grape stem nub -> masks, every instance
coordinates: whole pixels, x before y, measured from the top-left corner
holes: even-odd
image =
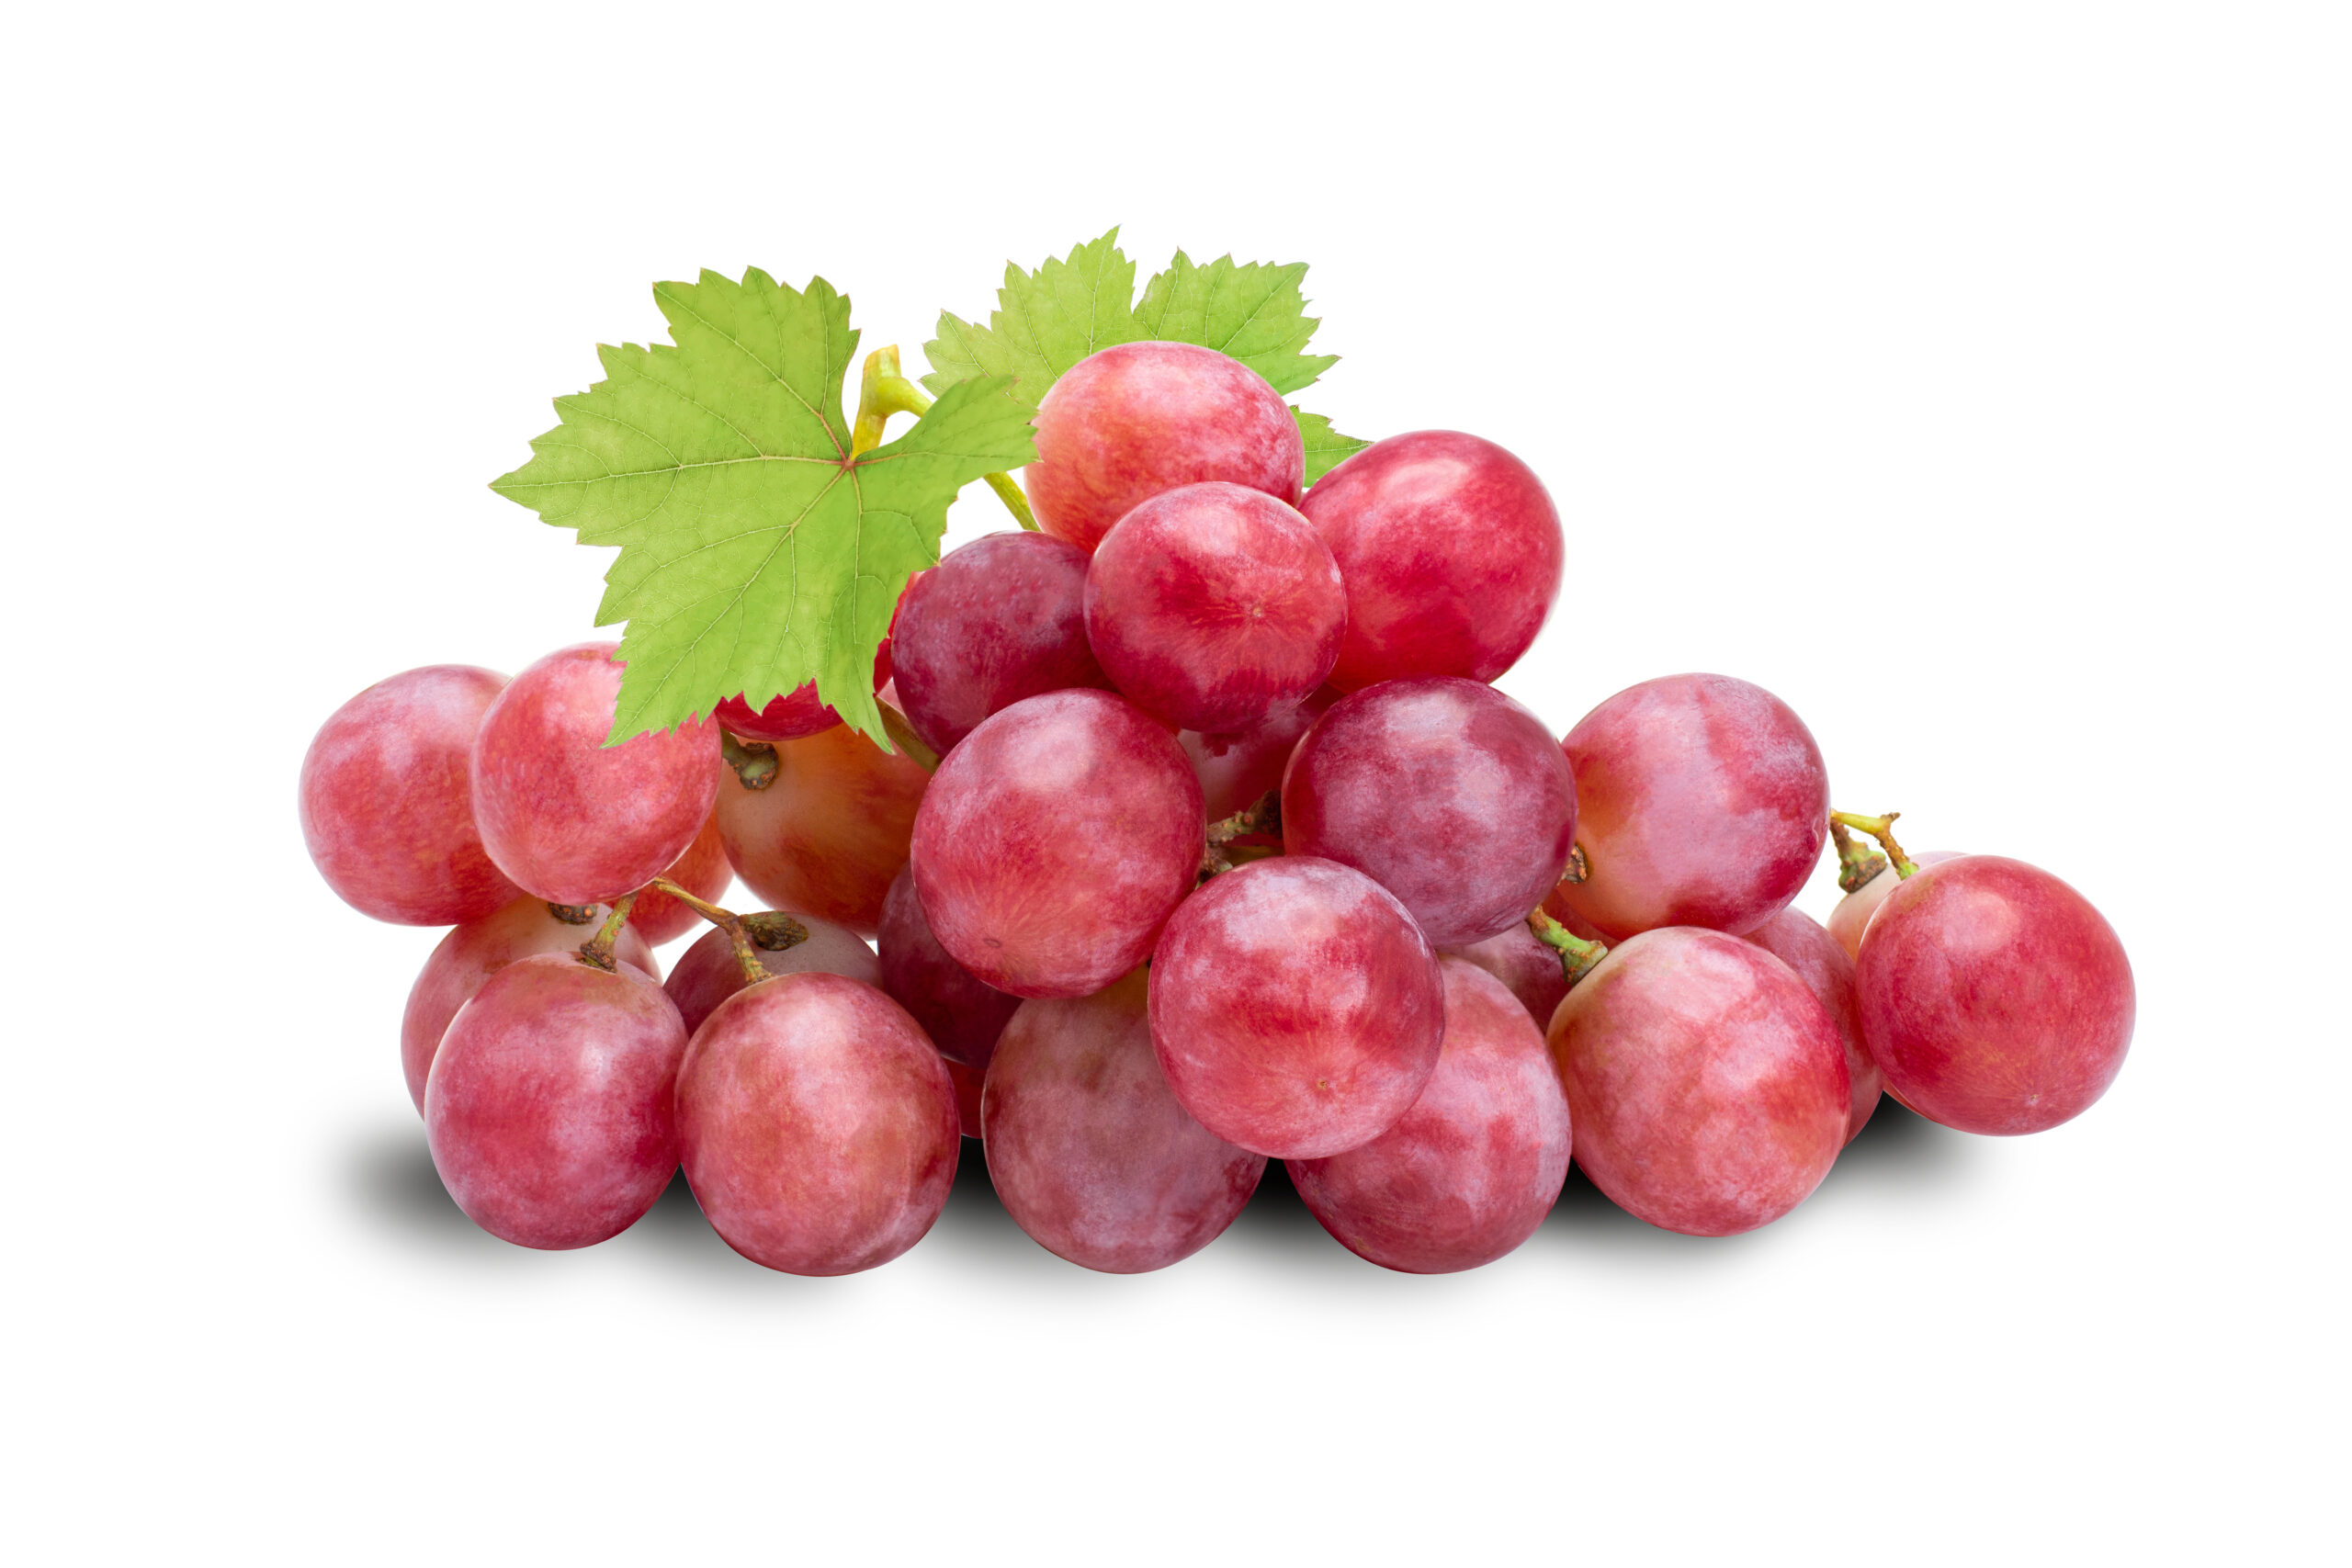
[[[746,742],[722,728],[720,733],[722,758],[735,773],[741,786],[748,790],[764,789],[774,782],[779,768],[778,756],[774,746],[763,742]]]
[[[1892,825],[1902,814],[1894,812],[1874,817],[1833,810],[1830,818],[1833,832],[1841,828],[1867,834],[1877,840],[1899,878],[1908,878],[1919,869],[1905,852],[1893,835]],[[1846,886],[1842,874],[1839,885]]]
[[[1240,812],[1207,826],[1201,874],[1202,879],[1234,869],[1239,864],[1282,852],[1280,792],[1272,791]]]
[[[1610,950],[1604,943],[1577,938],[1543,908],[1539,908],[1527,916],[1527,925],[1536,939],[1559,953],[1565,978],[1572,988],[1606,957]]]
[[[1887,858],[1876,851],[1864,849],[1855,841],[1849,828],[1833,817],[1828,827],[1839,859],[1838,887],[1849,894],[1858,891],[1887,868]]]

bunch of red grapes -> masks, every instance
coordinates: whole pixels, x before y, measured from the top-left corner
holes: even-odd
[[[402,1060],[439,1174],[466,1214],[518,1245],[576,1248],[628,1228],[682,1168],[709,1222],[748,1258],[796,1274],[845,1274],[896,1258],[933,1224],[970,1135],[1008,1212],[1042,1246],[1094,1269],[1148,1271],[1189,1257],[1230,1224],[1275,1156],[1328,1231],[1366,1259],[1405,1271],[1455,1271],[1506,1255],[1544,1218],[1576,1158],[1601,1192],[1654,1225],[1720,1236],[1768,1224],[1811,1193],[1886,1091],[1932,1121],[1980,1134],[2030,1134],[2076,1116],[2112,1081],[2130,1042],[2134,988],[2118,938],[2080,894],[2045,871],[1997,855],[1904,855],[1887,820],[1833,814],[1823,756],[1800,717],[1769,692],[1724,675],[1670,675],[1610,696],[1562,739],[1491,684],[1536,638],[1560,587],[1565,541],[1546,491],[1508,451],[1469,434],[1427,431],[1378,442],[1304,491],[1299,430],[1278,394],[1243,364],[1202,347],[1138,342],[1082,361],[1043,399],[1027,487],[1041,530],[978,538],[910,582],[875,671],[897,750],[844,727],[810,688],[606,749],[621,673],[609,643],[563,649],[511,679],[468,666],[418,669],[373,685],[331,716],[305,759],[300,801],[310,852],[338,895],[379,919],[452,926],[417,978],[401,1028]],[[1836,829],[1852,889],[1826,929],[1790,908]],[[740,916],[713,903],[739,877],[770,909]],[[652,947],[713,923],[663,976]],[[1845,828],[1880,835],[1889,864],[1867,858]]]

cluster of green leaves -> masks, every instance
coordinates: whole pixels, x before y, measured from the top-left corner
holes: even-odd
[[[1060,375],[1099,349],[1143,340],[1175,341],[1214,348],[1247,364],[1285,397],[1312,384],[1337,358],[1304,352],[1320,320],[1306,316],[1301,288],[1306,265],[1236,264],[1229,254],[1202,266],[1179,251],[1169,267],[1148,279],[1139,301],[1135,295],[1136,265],[1120,251],[1116,228],[1029,273],[1008,265],[996,310],[984,328],[943,310],[935,337],[924,349],[933,371],[922,381],[936,395],[978,377],[1012,376],[1014,397],[1035,405]],[[1306,447],[1306,482],[1311,483],[1368,443],[1336,433],[1328,420],[1291,405]]]
[[[847,722],[888,747],[871,685],[874,658],[908,577],[936,563],[948,505],[969,481],[1035,459],[1030,418],[1053,378],[1099,347],[1151,337],[1202,344],[1242,358],[1285,394],[1311,383],[1334,359],[1303,352],[1317,322],[1304,316],[1300,266],[1195,265],[1182,254],[1134,300],[1134,266],[1115,248],[1116,231],[1028,274],[1012,267],[987,329],[943,313],[925,382],[938,400],[894,441],[854,453],[843,391],[859,335],[849,324],[850,302],[820,276],[798,291],[752,268],[739,282],[706,270],[695,284],[662,283],[653,290],[673,343],[598,347],[605,379],[556,403],[560,423],[532,442],[533,459],[491,487],[591,545],[619,547],[595,624],[628,622],[619,654],[626,667],[609,744],[702,718],[739,692],[756,708],[809,681]],[[1302,412],[1309,481],[1362,446]]]

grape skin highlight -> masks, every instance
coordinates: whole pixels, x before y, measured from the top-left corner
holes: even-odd
[[[1102,691],[1069,690],[1026,699],[987,719],[943,760],[915,822],[911,865],[924,916],[942,947],[982,982],[1017,997],[1076,997],[1098,991],[1142,962],[1197,875],[1205,839],[1200,787],[1173,737],[1122,698]]]
[[[1719,675],[1683,674],[1642,682],[1605,700],[1560,743],[1576,774],[1578,807],[1577,840],[1588,853],[1589,878],[1560,890],[1565,901],[1612,941],[1665,926],[1699,926],[1737,935],[1752,930],[1795,897],[1818,860],[1828,833],[1828,782],[1821,752],[1803,721],[1774,695],[1748,682]]]
[[[1088,643],[1083,608],[1088,553],[1066,541],[1044,534],[1007,533],[983,536],[946,554],[936,568],[917,577],[902,601],[894,659],[897,687],[908,722],[927,743],[944,754],[986,718],[1018,701],[1065,688],[1107,688],[1110,684]]]
[[[1443,988],[1434,953],[1402,905],[1372,879],[1334,861],[1286,854],[1217,875],[1176,911],[1153,956],[1148,987],[1151,1034],[1171,1089],[1192,1116],[1225,1140],[1277,1158],[1306,1158],[1338,1154],[1378,1136],[1406,1113],[1435,1067],[1444,1019]]]
[[[678,1076],[676,1099],[681,1157],[693,1192],[716,1230],[738,1253],[764,1267],[800,1275],[834,1276],[874,1268],[900,1255],[928,1232],[946,1201],[961,1148],[958,1112],[945,1063],[904,1010],[870,985],[813,970],[764,981],[727,998],[695,1032]]]
[[[485,715],[471,752],[472,810],[491,857],[514,882],[539,897],[563,904],[610,903],[645,885],[684,853],[709,816],[716,791],[717,728],[707,721],[636,738],[606,749],[622,676],[614,642],[579,644],[545,657],[523,671],[503,691]]]
[[[1213,349],[1172,342],[1145,341],[1102,349],[1066,371],[1046,390],[1035,421],[1039,458],[1023,471],[1027,495],[1042,530],[1091,552],[1121,516],[1153,495],[1186,484],[1219,479],[1247,486],[1296,506],[1305,473],[1303,438],[1283,398],[1251,368]]]
[[[1482,683],[1446,676],[1387,682],[1344,698],[1317,720],[1291,755],[1282,787],[1283,833],[1287,852],[1329,858],[1363,871],[1397,897],[1434,945],[1459,946],[1487,940],[1523,919],[1559,881],[1577,834],[1579,799],[1568,762],[1539,719],[1511,699]]]
[[[2101,1097],[2119,1072],[2132,1038],[2137,1004],[2131,966],[2114,931],[2081,894],[2051,874],[2005,856],[1966,855],[1924,868],[1894,887],[1868,924],[1856,972],[1863,1032],[1893,1093],[1924,1117],[1963,1131],[2005,1136],[2043,1131],[2073,1119]]]
[[[1288,1171],[1303,1201],[1328,1232],[1356,1254],[1385,1268],[1413,1273],[1444,1273],[1479,1267],[1510,1253],[1532,1235],[1560,1194],[1571,1156],[1571,1113],[1543,1037],[1518,1000],[1494,976],[1461,958],[1442,958],[1445,1021],[1438,1063],[1427,1085],[1400,1121],[1367,1144],[1327,1158],[1289,1161]]]
[[[628,967],[605,972],[570,953],[521,958],[492,976],[452,1022],[433,1062],[424,1102],[428,1142],[436,1169],[458,1206],[486,1231],[518,1245],[546,1249],[575,1248],[600,1243],[633,1224],[665,1190],[680,1157],[672,1095],[686,1037],[675,1009],[656,983]]]
[[[1023,1000],[1004,1031],[987,1072],[981,1109],[986,1159],[997,1195],[1023,1230],[1058,1257],[1102,1272],[1133,1273],[1162,1269],[1197,1252],[1228,1227],[1258,1186],[1266,1159],[1216,1137],[1185,1111],[1171,1093],[1154,1053],[1147,1013],[1147,976],[1140,969],[1091,998]]]
[[[467,665],[436,665],[406,671],[373,684],[338,708],[320,729],[303,758],[298,808],[306,845],[322,877],[345,901],[375,919],[414,925],[458,924],[488,916],[521,892],[492,862],[475,824],[470,788],[471,750],[484,715],[507,682],[505,675]]]

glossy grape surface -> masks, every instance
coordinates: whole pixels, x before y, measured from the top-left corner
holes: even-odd
[[[1748,682],[1718,675],[1685,674],[1647,681],[1603,701],[1561,743],[1575,773],[1579,813],[1577,838],[1589,857],[1589,880],[1565,888],[1562,897],[1589,923],[1614,940],[1668,925],[1700,926],[1738,935],[1756,927],[1795,897],[1817,861],[1827,836],[1828,784],[1821,752],[1801,719],[1774,695]]]
[[[1615,948],[1571,991],[1552,1020],[1548,1039],[1572,1108],[1576,1161],[1611,1200],[1649,1224],[1690,1235],[1728,1235],[1754,1229],[1787,1213],[1817,1187],[1844,1145],[1851,1100],[1842,1048],[1827,1014],[1792,970],[1764,949],[1719,932],[1679,926],[1639,934]]]
[[[1088,996],[1135,967],[1150,953],[1163,923],[1193,885],[1205,842],[1200,786],[1173,737],[1115,694],[1074,689],[1026,699],[986,721],[943,760],[915,823],[911,865],[924,915],[942,947],[974,976],[998,989],[1021,997]]]
[[[1156,1058],[1147,1017],[1147,976],[1140,969],[1090,998],[1023,1001],[1006,1028],[987,1074],[982,1103],[985,1152],[996,1194],[1022,1229],[1056,1255],[1097,1270],[1129,1274],[1163,1268],[1196,1252],[1227,1229],[1256,1189],[1266,1161],[1207,1131],[1177,1103]]]
[[[1857,987],[1864,1034],[1892,1092],[1922,1116],[1964,1131],[2007,1135],[2042,1131],[2074,1118],[2101,1097],[2120,1069],[2135,1023],[2135,989],[2130,964],[2113,930],[2081,894],[2048,872],[2002,856],[1965,855],[1923,869],[1893,889],[1868,925],[1857,966]]]
[[[1213,878],[1170,919],[1150,966],[1149,1008],[1153,1041],[1172,1091],[1196,1120],[1226,1140],[1277,1158],[1305,1158],[1337,1154],[1367,1142],[1397,1122],[1425,1086],[1437,1060],[1444,1018],[1443,988],[1435,955],[1402,905],[1370,878],[1333,861],[1287,855],[1253,863]]]
[[[548,1250],[586,1247],[615,1235],[640,1218],[666,1188],[680,1158],[672,1093],[687,1039],[675,1009],[655,982],[626,967],[608,973],[561,953],[521,958],[492,976],[453,1021],[433,1062],[424,1105],[428,1142],[435,1168],[458,1205],[482,1228],[512,1243]]]
[[[1301,506],[1331,547],[1347,588],[1348,626],[1330,681],[1346,692],[1405,676],[1448,675],[1486,682],[1502,674],[1532,644],[1558,592],[1565,564],[1565,541],[1556,512],[1540,481],[1525,465],[1493,443],[1456,432],[1427,431],[1386,438],[1348,458],[1318,480]]]
[[[1083,604],[1089,557],[1076,546],[1045,534],[1008,533],[984,536],[946,554],[936,568],[914,580],[902,603],[894,655],[897,687],[908,722],[933,749],[945,753],[987,717],[1018,701],[1057,690],[1110,685],[1087,641]]]
[[[1095,657],[1122,694],[1173,728],[1213,732],[1246,729],[1299,704],[1321,685],[1336,657],[1346,619],[1346,599],[1337,564],[1316,528],[1290,505],[1246,486],[1214,480],[1165,491],[1136,505],[1105,536],[1092,558],[1085,588],[1085,630]]]
[[[1372,1262],[1400,1271],[1439,1274],[1478,1267],[1504,1256],[1528,1238],[1553,1207],[1566,1176],[1571,1152],[1570,1111],[1544,1039],[1515,996],[1487,972],[1460,958],[1443,958],[1444,1026],[1439,1059],[1429,1082],[1400,1121],[1365,1145],[1329,1157],[1289,1161],[1289,1175],[1307,1208],[1337,1240]]]
[[[1514,701],[1480,682],[1448,676],[1392,681],[1351,695],[1330,708],[1297,744],[1284,775],[1281,801],[1286,852],[1331,859],[1363,871],[1397,897],[1433,944],[1454,947],[1486,940],[1523,920],[1559,881],[1577,834],[1579,798],[1567,761],[1539,719]]]
[[[1039,459],[1026,468],[1023,478],[1036,519],[1045,531],[1090,551],[1130,509],[1161,491],[1208,479],[1238,483],[1296,505],[1304,476],[1304,446],[1295,421],[1280,395],[1249,367],[1212,349],[1174,342],[1145,341],[1102,349],[1065,372],[1046,393],[1035,422]]]
[[[715,1229],[738,1252],[764,1267],[802,1275],[841,1275],[872,1268],[900,1255],[930,1230],[949,1194],[960,1149],[959,1116],[945,1064],[905,1011],[874,987],[832,974],[806,972],[760,983],[728,998],[696,1031],[679,1073],[676,1100],[681,1158],[695,1195]]]
[[[710,813],[716,787],[717,728],[707,721],[605,747],[623,672],[613,643],[587,643],[562,649],[534,663],[505,687],[485,714],[471,753],[471,801],[484,844],[500,869],[525,891],[566,905],[611,901],[644,885],[684,853]]]
[[[507,677],[472,666],[441,665],[409,671],[372,685],[338,708],[320,729],[304,757],[299,789],[299,813],[306,845],[323,878],[346,903],[377,919],[416,925],[457,924],[488,916],[521,893],[490,859],[474,822],[469,779],[474,735]]]
[[[1779,957],[1803,981],[1827,1014],[1840,1040],[1849,1077],[1849,1098],[1845,1140],[1850,1142],[1874,1114],[1883,1088],[1883,1077],[1865,1042],[1856,997],[1854,964],[1824,926],[1801,911],[1787,908],[1745,936],[1745,940]]]
[[[767,907],[814,915],[869,937],[876,931],[888,885],[907,862],[915,816],[932,775],[903,753],[888,753],[845,725],[801,739],[776,744],[777,773],[766,789],[748,790],[731,777],[720,785],[717,806],[722,840],[738,876]]]
[[[1295,707],[1275,714],[1256,727],[1232,733],[1182,732],[1178,738],[1203,785],[1205,818],[1214,823],[1247,808],[1280,786],[1284,767],[1298,739],[1340,695],[1327,684]]]
[[[688,1033],[694,1033],[723,1000],[744,988],[745,979],[728,932],[712,926],[682,953],[663,987],[678,1009]],[[820,970],[878,986],[880,968],[872,950],[849,929],[811,916],[794,914],[808,932],[808,940],[781,950],[755,949],[762,967],[772,976]]]
[[[1861,887],[1844,897],[1833,908],[1826,928],[1851,959],[1858,958],[1864,932],[1879,908],[1902,880],[1890,865]],[[1923,867],[1959,858],[1964,852],[1929,851],[1911,856],[1914,865]]]
[[[519,959],[540,954],[574,953],[596,935],[609,909],[592,906],[592,919],[577,925],[557,918],[545,901],[525,895],[490,915],[452,929],[435,948],[413,985],[403,1014],[401,1035],[401,1066],[413,1101],[422,1112],[430,1066],[451,1020],[492,976]],[[637,931],[625,925],[615,944],[615,957],[661,984],[662,968],[650,947]]]
[[[986,985],[956,961],[939,943],[923,915],[910,869],[899,872],[886,900],[876,942],[880,986],[916,1019],[944,1055],[984,1073],[1002,1029],[1020,1004],[1021,999]]]
[[[715,807],[686,851],[661,874],[707,902],[722,903],[734,879],[733,869],[726,855]],[[662,945],[705,924],[703,918],[691,908],[658,889],[647,888],[639,895],[629,915],[628,925],[652,945]],[[735,783],[730,770],[720,776],[721,789]]]
[[[827,730],[842,722],[837,711],[820,700],[813,679],[789,692],[776,696],[759,710],[752,710],[741,694],[725,700],[713,711],[712,717],[719,726],[741,739],[773,743],[799,739]],[[893,638],[885,636],[876,649],[872,687],[878,694],[893,677]]]

